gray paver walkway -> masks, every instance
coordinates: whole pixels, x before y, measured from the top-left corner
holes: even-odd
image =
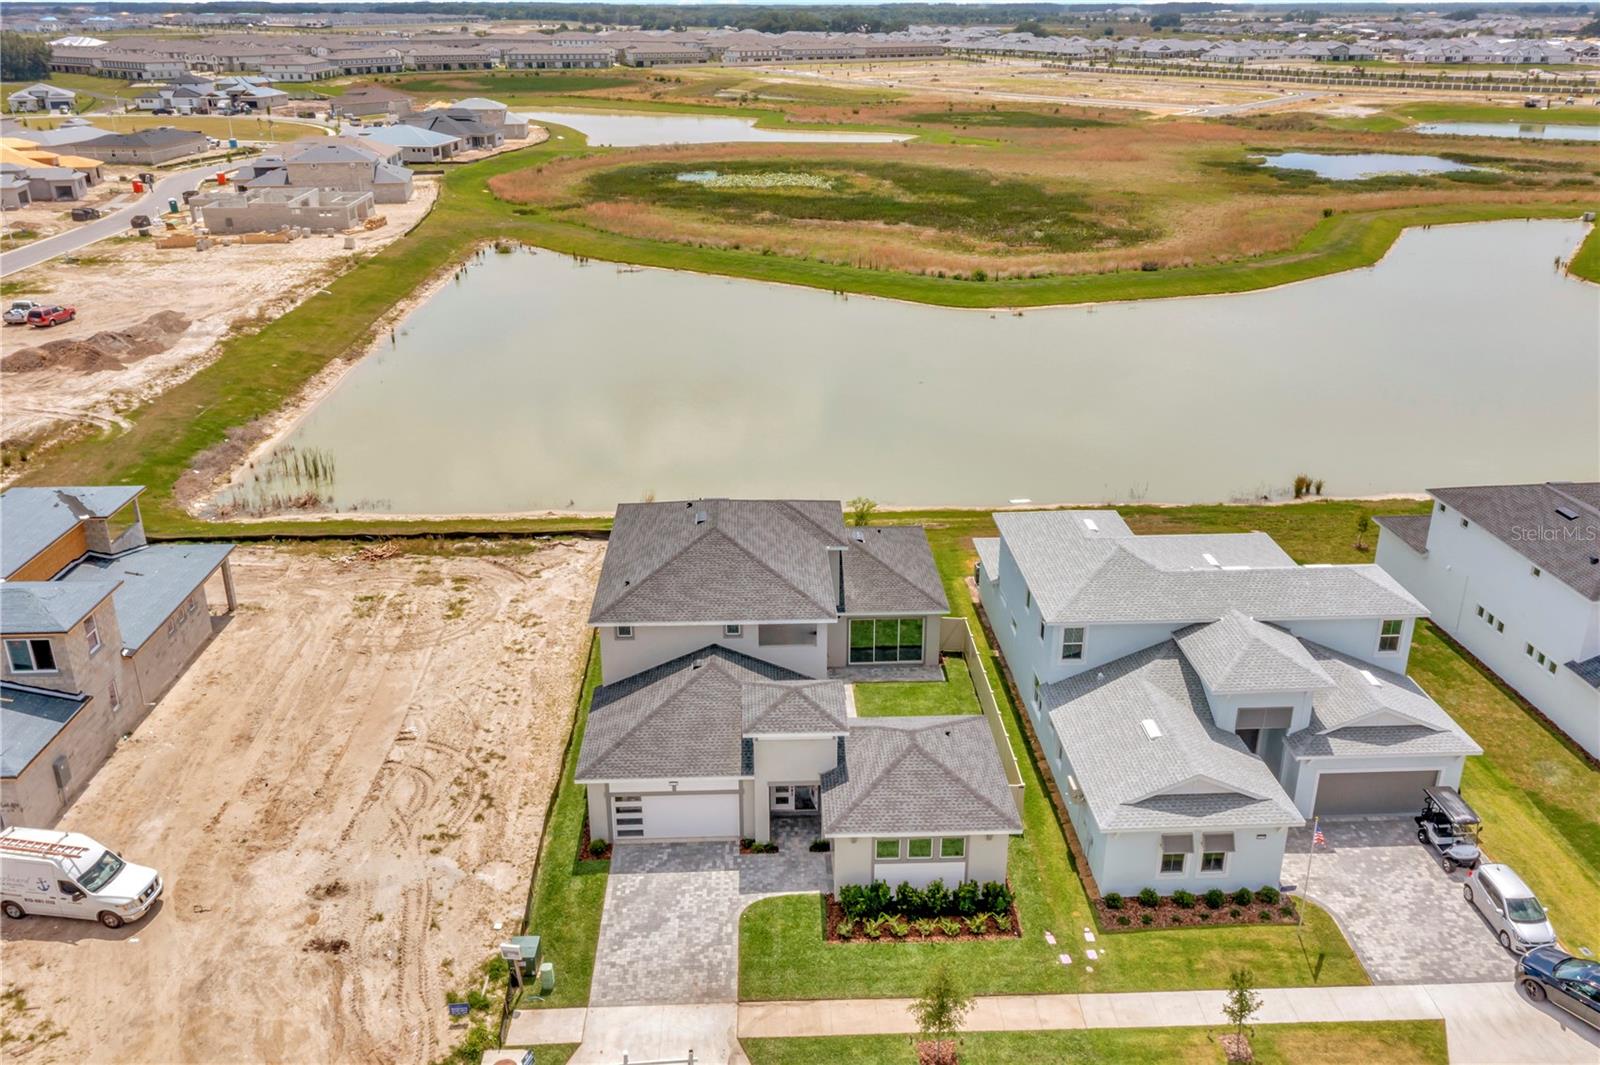
[[[1307,856],[1311,835],[1310,827],[1290,832],[1282,869],[1283,882],[1303,892],[1333,915],[1375,983],[1471,982],[1509,979],[1516,960],[1502,949],[1475,909],[1464,901],[1462,887],[1466,873],[1445,874],[1432,851],[1417,841],[1415,825],[1408,819],[1325,821],[1321,825],[1327,845],[1315,851],[1307,881]]]
[[[744,856],[733,843],[628,844],[616,846],[607,887],[590,998],[591,1006],[601,1007],[675,1003],[733,1003],[737,997],[739,912],[752,901],[775,894],[830,890],[827,854],[807,851],[816,834],[816,819],[774,820],[774,838],[781,848],[778,854]]]

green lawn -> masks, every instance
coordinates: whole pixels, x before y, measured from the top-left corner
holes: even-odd
[[[540,1004],[549,1008],[587,1005],[609,863],[576,859],[586,810],[586,792],[571,780],[583,737],[590,702],[600,677],[598,641],[593,641],[572,735],[540,859],[529,910],[531,916],[524,934],[540,934],[544,959],[553,963],[556,971],[556,990]],[[532,1000],[524,1000],[522,1008],[535,1008]]]
[[[970,714],[982,713],[973,689],[969,670],[964,657],[946,654],[943,658],[945,683],[919,682],[880,682],[858,683],[853,686],[858,717]]]
[[[1191,1027],[1024,1032],[974,1032],[961,1036],[960,1059],[963,1065],[1064,1065],[1075,1062],[1129,1065],[1222,1065],[1225,1057],[1217,1038],[1226,1028]],[[1259,1065],[1295,1065],[1314,1061],[1324,1065],[1443,1065],[1449,1060],[1443,1021],[1258,1025],[1250,1042]],[[795,1039],[745,1039],[740,1042],[753,1065],[914,1065],[913,1040],[905,1035]]]

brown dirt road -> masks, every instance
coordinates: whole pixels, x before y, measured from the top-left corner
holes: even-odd
[[[165,897],[151,915],[114,933],[92,922],[33,918],[4,924],[2,984],[27,996],[20,1030],[59,1030],[57,1038],[10,1059],[29,1062],[429,1062],[450,1048],[445,992],[477,987],[476,968],[520,921],[539,836],[571,721],[587,647],[586,614],[603,549],[597,542],[561,541],[367,561],[298,549],[242,547],[232,557],[242,606],[61,822],[161,871]]]

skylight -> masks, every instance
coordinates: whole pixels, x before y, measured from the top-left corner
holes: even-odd
[[[1147,718],[1141,720],[1140,724],[1149,739],[1153,740],[1159,738],[1163,735],[1158,725],[1151,719]]]
[[[1578,516],[1577,511],[1565,506],[1559,506],[1555,509],[1557,514],[1567,520],[1572,521],[1576,520]]]
[[[1220,567],[1220,564],[1213,554],[1207,553],[1203,553],[1202,557],[1206,564],[1213,567]]]
[[[1096,521],[1088,518],[1083,518],[1083,523],[1087,531],[1092,532],[1098,532],[1099,528]]]
[[[1361,669],[1359,674],[1372,686],[1377,687],[1381,687],[1382,682],[1373,674],[1369,670]]]

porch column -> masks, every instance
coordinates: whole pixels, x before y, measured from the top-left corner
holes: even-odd
[[[230,560],[225,559],[222,564],[221,569],[224,585],[228,614],[235,613],[237,606],[237,601]]]

